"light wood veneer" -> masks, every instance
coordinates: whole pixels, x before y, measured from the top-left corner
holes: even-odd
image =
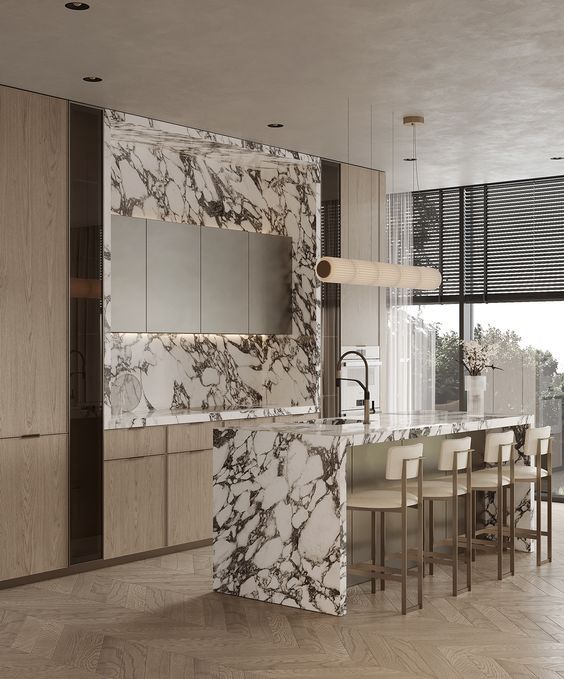
[[[0,86],[0,220],[1,236],[0,259],[0,355],[2,359],[2,387],[0,391],[0,438],[34,434],[58,434],[67,432],[67,363],[68,359],[67,302],[68,271],[67,168],[67,101]]]
[[[121,459],[165,454],[167,451],[167,426],[155,426],[153,427],[144,427],[128,429],[109,430],[104,432],[104,456],[105,460]]]
[[[107,461],[105,465],[104,482],[104,557],[109,558],[151,550],[166,546],[166,503],[165,498],[166,458],[163,454],[146,457]]]
[[[211,538],[213,513],[212,508],[212,450],[201,450],[196,451],[168,454],[168,545],[187,543]]]
[[[5,439],[0,440],[0,581],[66,567],[68,563],[67,545],[68,519],[68,487],[67,436],[63,434],[33,438]]]

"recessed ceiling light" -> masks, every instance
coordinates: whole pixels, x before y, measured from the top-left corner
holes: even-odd
[[[551,157],[550,160],[557,161],[559,161],[564,160],[564,156],[554,156],[556,157]]]
[[[418,159],[414,157],[406,157],[408,158],[403,158],[404,161],[409,162],[414,162]]]
[[[80,11],[81,10],[86,10],[90,8],[90,7],[91,6],[86,3],[82,2],[69,2],[64,5],[67,9]]]
[[[95,76],[85,76],[87,77],[83,77],[83,80],[90,83],[95,83],[102,82],[102,78]]]
[[[266,125],[271,128],[280,128],[284,127],[284,124],[280,123],[270,123]]]

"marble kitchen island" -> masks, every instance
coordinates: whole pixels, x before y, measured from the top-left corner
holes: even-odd
[[[383,467],[388,446],[393,442],[422,439],[425,445],[425,474],[436,465],[439,437],[470,433],[478,451],[486,431],[513,428],[515,435],[518,464],[523,462],[521,452],[526,428],[534,423],[530,415],[488,415],[480,418],[461,413],[432,411],[418,414],[385,414],[373,416],[370,425],[342,420],[320,420],[302,423],[251,425],[214,430],[214,542],[213,569],[214,591],[336,615],[346,614],[347,574],[347,490],[356,475],[352,460],[358,451],[372,465],[371,484],[383,482]],[[520,521],[530,512],[530,501],[528,492],[520,498]],[[495,521],[495,511],[485,508],[490,521]]]

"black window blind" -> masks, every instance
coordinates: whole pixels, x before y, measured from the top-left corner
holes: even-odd
[[[419,304],[449,302],[489,302],[564,299],[564,176],[417,192],[413,196],[413,222],[414,264],[440,268],[444,282],[438,291],[415,291],[414,302]]]

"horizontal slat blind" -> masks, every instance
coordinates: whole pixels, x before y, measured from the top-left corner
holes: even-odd
[[[413,300],[417,303],[429,303],[447,301],[458,301],[460,292],[460,192],[457,188],[418,192],[413,196],[413,214],[414,265],[429,266],[439,269],[444,277],[439,291],[415,291]]]
[[[443,275],[443,284],[438,292],[417,291],[414,295],[414,303],[455,302],[460,300],[459,282],[462,273],[464,282],[463,301],[515,301],[531,299],[564,299],[564,176],[538,179],[420,192],[414,195],[414,263],[439,267]],[[460,234],[463,233],[463,257],[460,261]],[[464,205],[460,210],[460,196]]]

